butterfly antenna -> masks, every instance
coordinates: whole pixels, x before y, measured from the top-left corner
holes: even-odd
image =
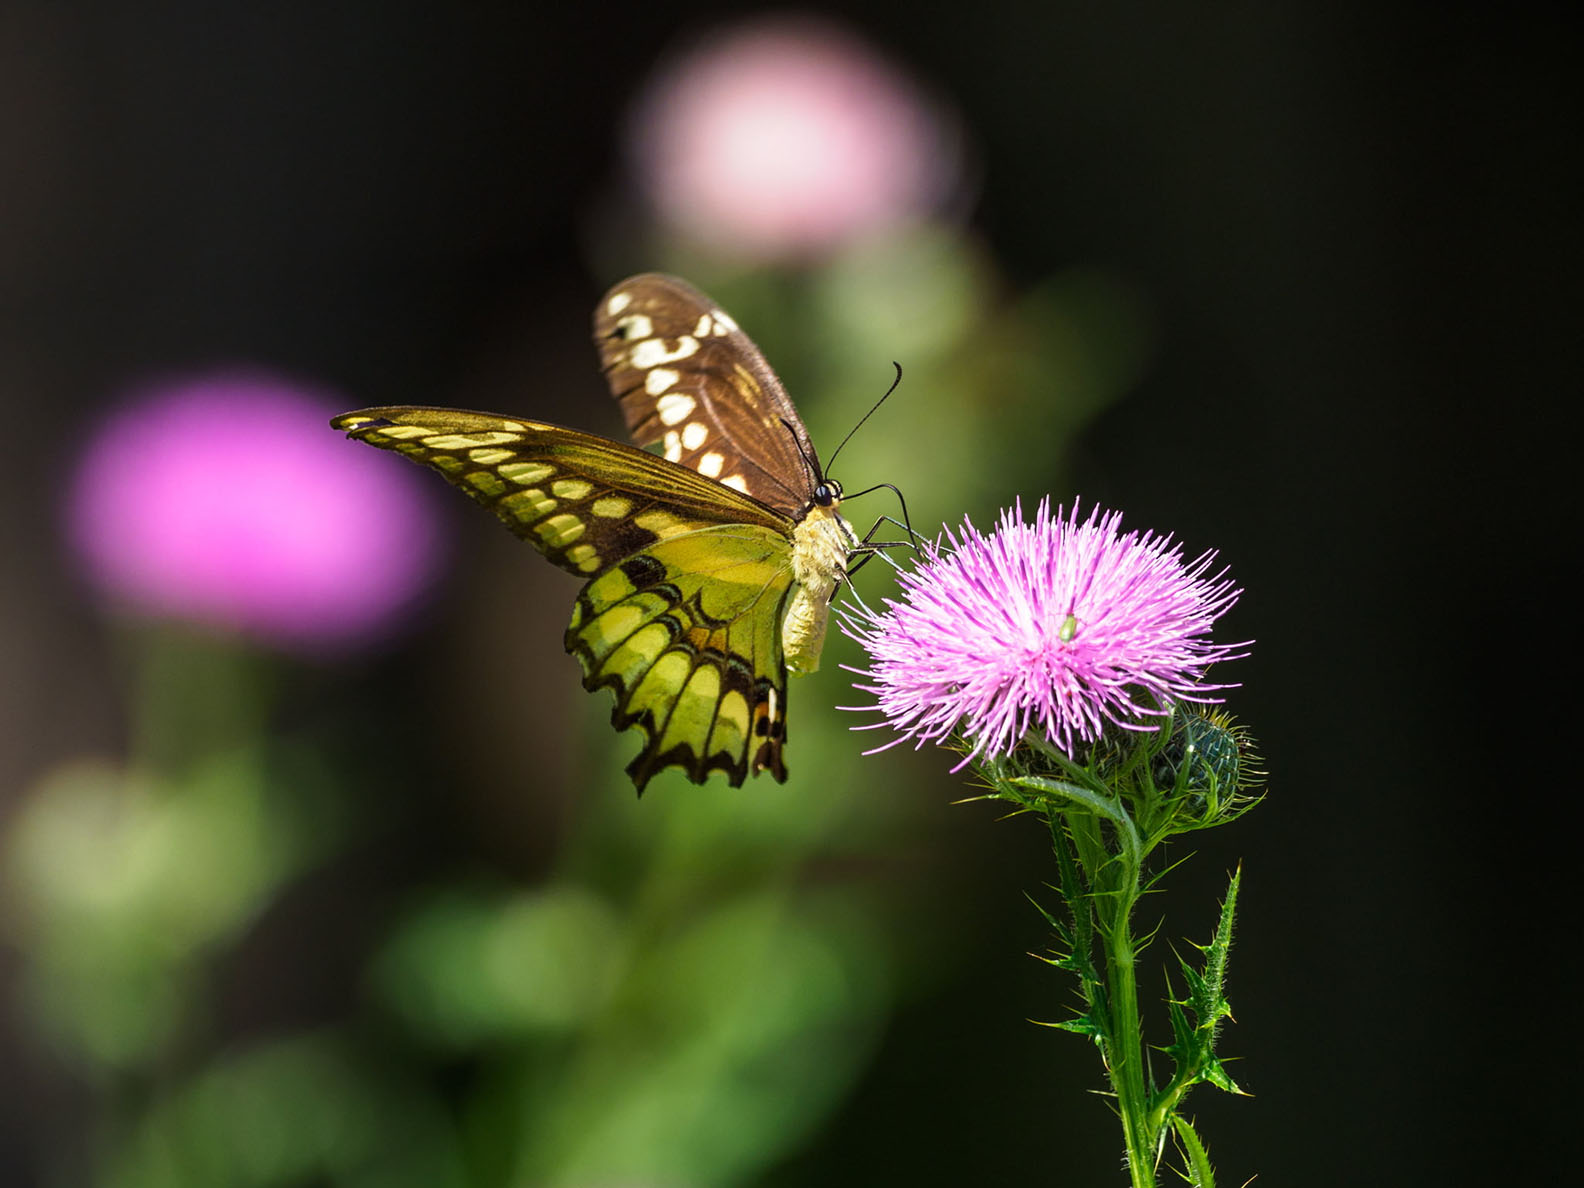
[[[827,471],[833,467],[836,458],[847,443],[861,426],[869,419],[899,386],[902,379],[903,370],[900,363],[893,361],[893,365],[896,374],[892,383],[885,393],[865,415],[853,427],[832,454],[827,464]]]
[[[823,477],[818,466],[812,461],[804,450],[803,446],[798,434],[791,421],[784,417],[779,419],[789,433],[811,479],[811,487],[823,481]]]

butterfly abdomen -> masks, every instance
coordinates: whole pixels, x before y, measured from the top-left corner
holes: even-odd
[[[795,585],[782,626],[782,644],[787,666],[791,672],[805,674],[817,671],[827,626],[829,601],[844,574],[847,559],[857,542],[850,525],[833,508],[815,505],[797,526],[793,535],[792,563]]]

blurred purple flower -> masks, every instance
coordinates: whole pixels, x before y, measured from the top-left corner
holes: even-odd
[[[902,601],[887,600],[884,612],[846,606],[844,630],[868,650],[871,668],[853,671],[872,682],[856,686],[879,699],[876,707],[900,737],[892,741],[942,742],[960,731],[971,747],[966,759],[1010,755],[1028,730],[1038,728],[1052,745],[1071,755],[1074,740],[1096,740],[1107,722],[1135,730],[1173,701],[1214,702],[1211,691],[1233,686],[1199,683],[1209,664],[1245,655],[1246,644],[1218,645],[1207,639],[1211,626],[1241,593],[1222,572],[1206,577],[1214,552],[1187,563],[1169,537],[1119,533],[1121,515],[1094,510],[1080,523],[1077,509],[1051,517],[1046,499],[1031,524],[1023,521],[1021,506],[1003,513],[997,530],[986,537],[965,519],[960,535],[947,534],[949,548],[927,545],[918,568],[901,573]]]
[[[386,633],[436,572],[442,540],[430,504],[409,473],[324,431],[324,425],[349,401],[258,371],[232,369],[142,389],[98,429],[77,463],[68,506],[70,537],[92,580],[107,596],[139,613],[210,623],[304,650],[357,645]]]
[[[780,17],[741,25],[716,35],[662,69],[634,111],[629,140],[643,185],[662,218],[680,231],[719,247],[765,258],[819,252],[853,237],[913,218],[939,204],[957,182],[957,144],[911,82],[845,30],[812,19]]]

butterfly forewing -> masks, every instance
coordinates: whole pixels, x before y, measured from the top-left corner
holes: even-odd
[[[360,440],[426,464],[499,516],[511,530],[560,567],[589,579],[577,602],[565,646],[582,662],[586,689],[612,688],[614,725],[642,730],[647,742],[628,770],[641,792],[651,775],[669,766],[681,766],[696,783],[718,769],[737,785],[751,772],[766,770],[782,780],[786,678],[780,627],[791,584],[791,519],[730,488],[633,447],[560,427],[505,416],[441,408],[389,407],[342,414],[331,423]]]
[[[560,567],[588,577],[659,540],[695,528],[724,523],[754,523],[780,533],[791,532],[788,520],[731,490],[645,452],[597,436],[521,419],[443,408],[397,407],[368,409],[339,416],[332,424],[371,445],[399,452],[433,468],[499,516],[509,528]]]
[[[780,381],[751,340],[709,299],[678,278],[652,273],[634,277],[613,287],[595,308],[594,333],[611,391],[620,403],[630,434],[639,445],[660,447],[664,457],[747,494],[793,518],[800,518],[809,504],[817,461],[811,441]]]

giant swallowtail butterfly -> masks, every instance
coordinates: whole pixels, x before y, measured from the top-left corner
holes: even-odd
[[[640,793],[657,771],[678,766],[697,784],[717,769],[735,786],[763,770],[784,781],[788,673],[817,669],[830,599],[859,540],[838,510],[842,488],[823,475],[812,443],[783,386],[752,341],[706,296],[674,277],[646,273],[616,284],[595,308],[594,335],[607,379],[637,446],[659,446],[663,456],[592,434],[505,415],[426,407],[372,408],[337,416],[331,425],[362,441],[425,463],[486,507],[555,564],[585,579],[564,642],[582,664],[586,689],[614,692],[613,726],[641,730],[645,745],[627,769]]]

